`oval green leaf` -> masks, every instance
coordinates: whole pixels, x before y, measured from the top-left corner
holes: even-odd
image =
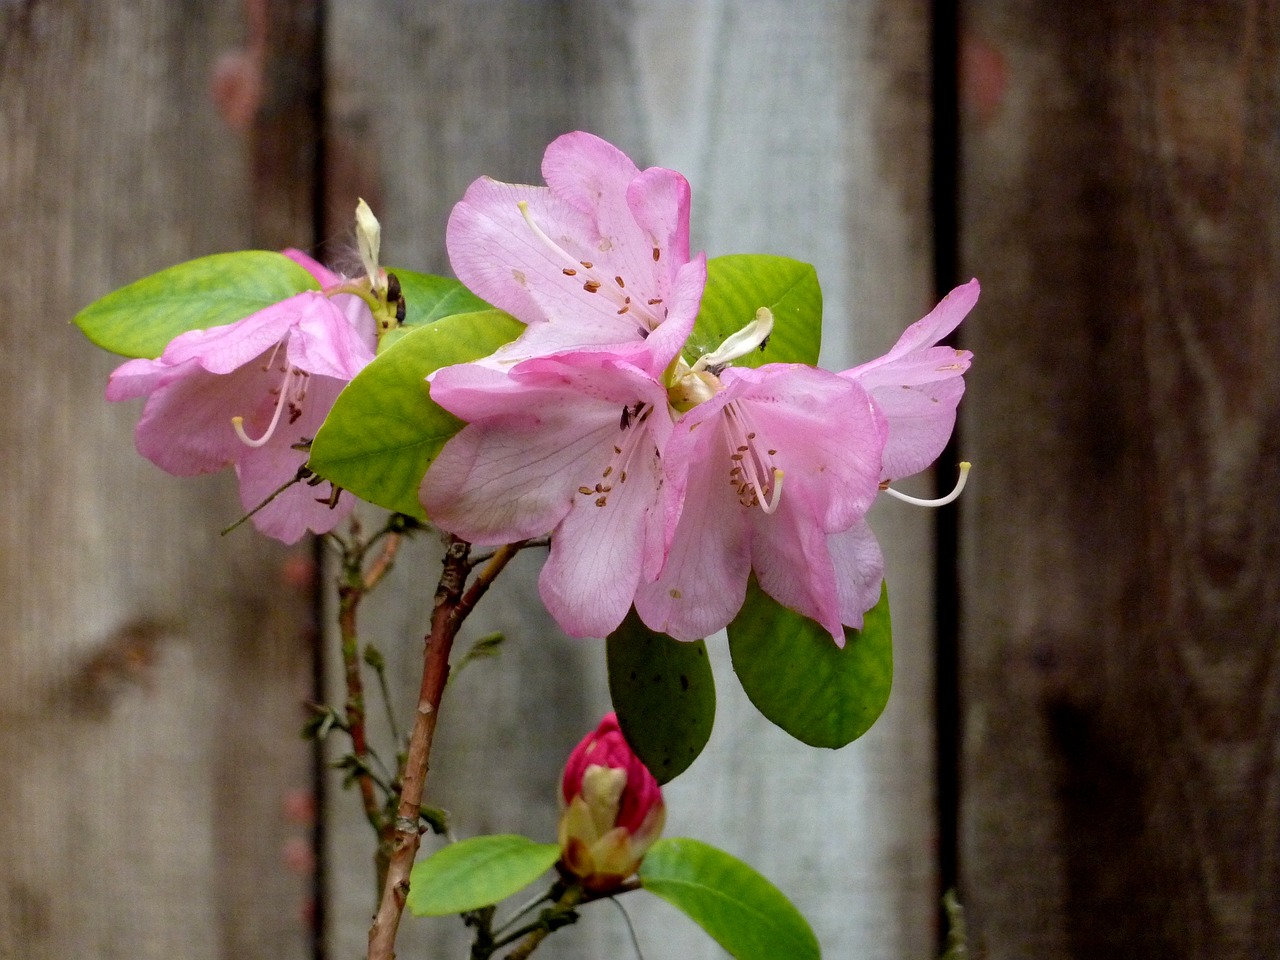
[[[715,716],[714,682],[704,641],[684,642],[648,629],[632,609],[620,627],[609,636],[606,646],[610,695],[625,739],[661,784],[667,783],[693,763],[709,739]]]
[[[555,864],[561,852],[556,844],[541,844],[520,835],[494,835],[471,838],[444,847],[426,859],[416,863],[411,872],[407,906],[415,914],[421,916],[438,916],[466,912],[495,904],[527,886]]]
[[[744,862],[710,845],[687,838],[667,838],[654,843],[640,866],[639,875],[642,886],[681,910],[711,935],[726,951],[739,960],[818,960],[821,955],[819,944],[807,921],[775,886]]]
[[[821,342],[822,296],[816,272],[812,265],[788,258],[769,255],[739,254],[713,258],[708,261],[708,279],[694,329],[685,348],[686,359],[692,364],[700,355],[715,349],[730,335],[740,330],[753,320],[759,307],[768,307],[774,314],[774,329],[766,347],[734,361],[734,366],[754,366],[778,362],[816,364]]]
[[[859,737],[870,728],[886,706],[892,683],[892,655],[891,626],[887,591],[883,589],[878,604],[866,614],[861,632],[846,628],[844,648],[837,647],[829,634],[821,625],[779,604],[760,589],[753,576],[743,607],[727,629],[733,667],[748,697],[765,717],[800,741],[815,747],[841,748]]]
[[[240,251],[203,257],[170,267],[108,294],[81,310],[73,320],[91,341],[104,349],[128,357],[158,358],[170,340],[183,333],[232,323],[301,292],[320,289],[317,281],[306,269],[284,255],[269,251]]]
[[[428,519],[418,499],[418,489],[427,468],[444,445],[464,424],[430,400],[425,377],[437,368],[486,356],[524,331],[523,325],[499,310],[455,315],[410,330],[359,373],[341,393],[312,444],[308,466],[313,472],[371,503],[424,520]]]

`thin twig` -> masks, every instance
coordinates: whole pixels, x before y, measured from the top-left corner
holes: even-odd
[[[400,800],[393,826],[388,864],[381,901],[369,933],[369,960],[393,960],[395,939],[409,889],[409,877],[420,840],[421,805],[440,703],[449,670],[448,658],[459,627],[521,545],[513,543],[500,548],[467,589],[469,543],[450,535],[446,540],[446,551],[424,654],[424,669],[420,694],[403,773]]]

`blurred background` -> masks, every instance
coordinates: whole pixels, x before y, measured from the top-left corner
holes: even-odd
[[[187,258],[225,250],[295,246],[350,264],[355,198],[368,199],[383,223],[385,264],[447,273],[443,228],[452,205],[476,176],[537,183],[544,145],[564,131],[585,128],[692,181],[694,250],[780,253],[815,263],[825,294],[824,363],[837,370],[880,354],[951,285],[977,275],[984,295],[958,337],[974,353],[956,449],[976,467],[959,507],[936,513],[887,502],[871,518],[887,552],[895,634],[895,688],[887,713],[865,738],[835,753],[800,746],[758,716],[736,687],[721,639],[712,641],[721,707],[707,752],[667,789],[668,835],[694,835],[743,857],[783,889],[812,922],[828,958],[924,958],[939,952],[941,892],[958,888],[978,956],[993,958],[1242,958],[1280,955],[1280,226],[1280,8],[1238,0],[1152,2],[729,0],[0,0],[0,248],[8,293],[0,337],[0,490],[0,957],[311,959],[360,957],[374,902],[371,841],[357,804],[299,736],[306,699],[337,694],[325,564],[312,544],[286,550],[247,529],[219,537],[238,512],[231,478],[171,479],[132,452],[136,405],[107,406],[101,395],[113,363],[68,323],[79,308],[114,288]],[[559,636],[536,602],[536,557],[526,555],[481,607],[468,634],[507,633],[502,657],[469,667],[446,695],[427,799],[453,811],[455,830],[555,837],[555,781],[566,753],[608,710],[603,645]],[[363,630],[387,655],[402,717],[411,710],[439,554],[431,536],[420,536],[368,610]],[[701,932],[664,904],[628,902],[647,958],[724,956]],[[547,957],[630,957],[621,917],[602,904],[541,949]],[[464,957],[461,923],[405,919],[400,957]],[[928,495],[928,476],[903,486]]]

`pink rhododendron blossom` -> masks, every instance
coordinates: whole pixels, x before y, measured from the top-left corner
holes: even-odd
[[[885,426],[862,387],[833,373],[801,365],[775,364],[753,369],[729,368],[709,377],[714,393],[681,416],[666,450],[668,511],[677,518],[666,562],[655,581],[641,585],[634,602],[646,625],[684,640],[699,639],[727,625],[740,608],[753,569],[762,589],[780,603],[824,625],[838,642],[843,642],[842,624],[860,627],[864,611],[874,605],[883,571],[878,550],[862,520],[877,495]]]
[[[469,423],[444,446],[424,478],[421,497],[428,514],[437,525],[477,544],[505,543],[554,531],[551,551],[540,577],[540,591],[546,607],[566,632],[578,636],[606,636],[624,619],[641,579],[655,577],[663,558],[662,452],[673,429],[664,386],[645,369],[652,363],[647,350],[639,350],[633,358],[610,352],[578,352],[527,360],[504,372],[473,363],[438,370],[431,383],[432,399]]]
[[[308,454],[295,446],[313,438],[342,388],[374,357],[376,342],[374,320],[363,300],[349,293],[332,297],[308,290],[231,324],[183,333],[170,342],[159,358],[130,360],[113,371],[106,391],[108,401],[148,397],[134,437],[138,452],[168,472],[182,476],[205,474],[234,464],[239,480],[242,505],[251,511],[297,475]],[[294,484],[252,516],[260,531],[289,544],[298,541],[306,531],[327,532],[348,515],[354,501],[348,496],[333,506],[313,486]],[[342,279],[298,251],[285,252],[328,287]]]
[[[576,878],[586,889],[597,892],[613,889],[635,873],[643,857],[661,833],[665,822],[665,807],[659,783],[623,738],[615,714],[610,713],[571,753],[561,780],[559,838],[562,871]]]
[[[454,209],[447,228],[447,245],[452,266],[459,279],[479,296],[529,325],[522,337],[487,361],[497,366],[560,351],[609,346],[645,338],[665,322],[690,320],[697,314],[706,270],[691,263],[689,247],[690,190],[684,176],[662,168],[638,169],[619,149],[584,131],[559,137],[547,148],[541,168],[548,187],[508,184],[486,178],[475,181]]]
[[[943,450],[954,429],[957,405],[964,391],[963,373],[969,368],[972,353],[936,344],[955,329],[977,302],[980,290],[977,279],[953,289],[928,315],[908,328],[888,354],[840,374],[864,387],[888,423],[888,438],[885,446],[881,479],[885,481],[913,475],[931,464]]]

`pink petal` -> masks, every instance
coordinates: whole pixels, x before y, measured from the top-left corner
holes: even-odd
[[[813,520],[823,532],[846,528],[869,509],[878,492],[884,436],[883,424],[860,387],[833,373],[801,365],[771,364],[755,369],[730,367],[722,376],[727,392],[759,437],[754,442],[763,450],[775,449],[774,463],[784,471],[782,501],[800,495],[818,511]]]
[[[828,536],[827,544],[834,567],[838,594],[840,618],[845,625],[855,629],[862,629],[865,613],[879,601],[884,577],[884,560],[879,544],[866,521],[860,521],[846,531]],[[837,644],[843,646],[844,639],[842,635],[836,637]]]
[[[345,384],[344,380],[314,375],[308,383],[306,399],[302,406],[302,416],[292,424],[280,424],[268,442],[257,449],[242,444],[237,463],[241,502],[246,511],[251,510],[294,477],[307,458],[307,452],[291,448],[301,439],[315,435]],[[313,487],[301,481],[289,487],[252,517],[252,523],[263,533],[285,543],[295,543],[308,532],[323,533],[333,529],[351,513],[356,499],[349,493],[342,494],[333,508],[323,501],[328,499],[332,487],[326,482]]]
[[[822,505],[811,501],[807,495],[811,491],[786,489],[777,510],[769,516],[753,508],[749,513],[752,522],[751,539],[752,564],[762,589],[781,604],[817,622],[827,629],[838,643],[844,639],[835,570],[827,545],[827,536],[815,521]]]
[[[303,311],[326,299],[319,292],[306,292],[289,298],[233,323],[181,334],[169,343],[159,359],[173,367],[193,359],[209,373],[226,374],[252,361],[282,341],[295,324]]]
[[[686,507],[680,515],[665,563],[656,581],[641,585],[635,597],[636,610],[647,626],[684,641],[703,638],[726,626],[742,606],[751,566],[747,521],[740,503],[726,493],[719,455],[720,439],[709,435],[708,442],[699,444],[693,461],[687,464],[687,483],[682,484],[681,499]],[[668,462],[677,459],[676,437],[667,448]],[[705,426],[708,436],[714,429],[714,422]],[[675,437],[691,435],[678,432]]]
[[[373,359],[376,339],[363,337],[333,300],[322,297],[297,304],[297,320],[288,342],[288,358],[295,366],[312,374],[336,378],[341,381],[350,381]]]
[[[246,448],[233,431],[231,416],[245,416],[246,428],[265,428],[274,409],[268,390],[280,380],[278,373],[269,374],[261,369],[262,364],[249,364],[229,375],[212,375],[192,360],[174,368],[170,368],[154,388],[144,408],[135,433],[135,441],[139,453],[168,472],[183,477],[218,471],[236,461]]]
[[[971,360],[970,352],[934,345],[956,327],[976,302],[980,288],[975,280],[953,290],[930,314],[910,327],[887,355],[840,374],[863,385],[887,421],[888,433],[883,460],[882,479],[893,479],[917,473],[933,462],[944,447],[954,428],[956,407],[964,391],[963,376]]]
[[[626,482],[614,482],[603,507],[590,498],[579,496],[555,532],[550,553],[538,581],[544,605],[565,632],[575,637],[604,637],[617,628],[632,605],[644,568],[654,568],[661,559],[662,531],[660,460],[651,441],[630,460]]]

